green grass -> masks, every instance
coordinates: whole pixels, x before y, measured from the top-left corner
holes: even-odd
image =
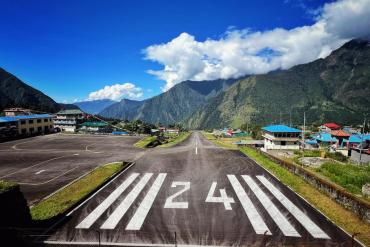
[[[172,138],[167,140],[168,142],[168,143],[157,146],[156,148],[160,148],[169,147],[181,142],[182,141],[188,137],[192,132],[193,131],[188,131],[190,132],[185,133],[180,136],[176,138]]]
[[[93,190],[102,183],[113,174],[123,167],[123,163],[115,163],[100,167],[80,180],[66,188],[34,207],[30,210],[33,220],[44,220],[50,218],[59,214],[68,208],[83,197]]]
[[[281,182],[287,185],[304,198],[316,208],[322,212],[336,225],[341,227],[351,234],[358,232],[362,232],[356,238],[367,246],[370,244],[370,225],[366,222],[360,219],[358,216],[342,207],[328,196],[322,193],[299,177],[275,163],[268,158],[251,149],[243,146],[240,150],[245,153],[255,160],[281,180]]]
[[[13,190],[16,186],[17,188],[18,184],[14,182],[8,182],[0,181],[0,195],[7,192]]]
[[[332,181],[338,184],[349,191],[354,194],[361,194],[363,185],[370,182],[370,166],[360,166],[351,164],[347,164],[343,165],[337,163],[325,162],[320,167],[315,169],[315,171],[327,177]]]
[[[246,137],[232,137],[222,138],[222,137],[217,139],[212,135],[203,131],[201,133],[208,139],[214,143],[222,147],[230,149],[237,149],[237,146],[232,143],[235,142],[239,142],[242,140],[246,140]],[[248,140],[250,141],[254,140],[250,137],[248,137]]]
[[[134,145],[137,147],[141,147],[143,148],[147,146],[152,141],[156,139],[155,137],[148,137],[146,138],[141,140],[137,143]]]

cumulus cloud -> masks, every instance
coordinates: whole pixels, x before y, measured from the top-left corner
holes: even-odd
[[[289,30],[278,28],[262,32],[254,31],[250,29],[236,30],[232,28],[228,28],[224,35],[219,40],[208,39],[203,42],[196,41],[194,36],[184,33],[165,44],[150,46],[143,50],[145,59],[158,62],[164,66],[163,70],[156,71],[150,70],[146,72],[157,76],[159,79],[167,81],[161,91],[166,91],[178,83],[185,80],[210,80],[220,78],[236,78],[248,74],[261,74],[277,69],[288,69],[295,65],[310,62],[319,58],[323,58],[342,45],[350,39],[360,37],[370,33],[370,0],[340,0],[336,2],[326,4],[320,9],[310,11],[317,23],[310,26],[299,27]]]
[[[143,93],[139,93],[142,89],[138,87],[131,83],[127,83],[123,84],[118,84],[110,86],[105,86],[104,88],[97,91],[93,92],[90,93],[88,99],[86,99],[86,101],[97,100],[106,99],[110,99],[116,101],[117,101],[122,97],[124,96],[130,98],[139,98],[143,96]]]
[[[79,101],[77,100],[79,99],[76,99],[75,98],[74,103]]]
[[[154,90],[148,89],[147,92],[152,92]]]

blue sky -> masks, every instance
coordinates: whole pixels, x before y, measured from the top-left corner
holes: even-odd
[[[116,100],[123,97],[142,99],[156,95],[170,88],[181,80],[190,79],[212,79],[216,77],[236,77],[246,73],[259,73],[277,66],[288,67],[295,64],[284,64],[280,61],[272,66],[271,59],[258,70],[238,69],[238,66],[227,65],[228,58],[222,58],[225,68],[219,73],[207,72],[207,68],[199,70],[198,67],[188,69],[194,62],[186,63],[195,57],[191,55],[196,51],[203,56],[213,52],[200,50],[208,39],[214,41],[211,49],[217,49],[215,45],[227,47],[221,40],[244,40],[249,39],[257,40],[256,32],[275,34],[275,28],[287,31],[300,27],[316,25],[319,11],[315,11],[330,1],[279,0],[239,1],[190,1],[156,1],[124,0],[110,1],[92,0],[26,1],[2,0],[0,11],[0,67],[15,75],[23,81],[48,95],[58,102],[66,101],[71,104],[74,100],[96,99],[107,95]],[[253,53],[259,57],[258,51],[279,51],[279,47],[273,48],[268,44],[255,52],[251,47],[244,47],[250,56]],[[105,93],[114,87],[99,92],[103,87],[117,85],[116,89],[121,91],[122,96]],[[183,48],[195,40],[197,48]],[[341,37],[336,40],[341,44],[350,37]],[[323,47],[313,58],[325,53]],[[185,50],[193,49],[190,53],[182,54]],[[213,54],[212,58],[218,60],[218,54]],[[174,45],[154,46],[170,43]],[[337,47],[328,47],[329,51]],[[177,49],[174,44],[181,44]],[[298,59],[295,63],[303,62]],[[285,49],[282,43],[281,50]]]

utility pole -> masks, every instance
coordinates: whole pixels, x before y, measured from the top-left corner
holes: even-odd
[[[304,137],[305,139],[305,111],[304,114],[304,124],[302,129],[302,133],[303,147],[303,153],[302,162],[302,166],[303,168],[304,160],[304,153],[305,141]]]
[[[365,136],[365,130],[364,132],[365,129],[366,119],[365,117],[363,128],[362,138],[361,145],[359,161],[359,165],[361,165],[361,157],[362,151],[363,147],[362,149],[364,134]]]

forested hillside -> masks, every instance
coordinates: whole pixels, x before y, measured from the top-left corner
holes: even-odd
[[[230,87],[234,83],[239,79],[217,79],[219,80],[207,81],[185,81],[176,85],[166,92],[147,100],[141,105],[134,108],[128,112],[126,117],[122,117],[131,120],[139,120],[156,124],[156,123],[160,123],[165,126],[170,123],[174,123],[178,122],[199,106],[205,103],[209,99]]]
[[[10,107],[19,106],[22,104],[27,107],[31,105],[39,107],[41,109],[51,111],[58,111],[61,109],[60,105],[48,96],[36,89],[26,84],[20,80],[15,76],[0,68],[0,104],[4,107]]]
[[[122,99],[121,101],[113,104],[105,108],[101,111],[100,110],[99,115],[106,117],[112,118],[127,119],[127,115],[129,111],[133,109],[133,108],[141,105],[146,101],[138,101],[126,99]]]
[[[257,75],[239,81],[222,93],[207,102],[182,120],[183,125],[191,129],[200,129],[222,127],[240,127],[244,122],[265,124],[278,123],[289,123],[291,118],[293,122],[303,122],[303,112],[306,112],[307,122],[321,121],[325,122],[360,123],[369,112],[370,106],[370,47],[368,41],[352,40],[333,52],[324,59],[319,59],[310,63],[299,65],[276,75]]]

